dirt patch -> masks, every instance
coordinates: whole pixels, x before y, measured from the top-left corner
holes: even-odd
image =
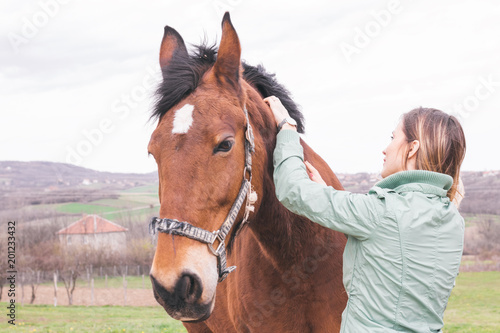
[[[127,289],[125,294],[123,288],[94,288],[94,299],[92,304],[91,293],[91,289],[87,287],[76,287],[73,296],[73,305],[83,305],[88,306],[92,305],[99,306],[107,305],[134,306],[160,306],[154,298],[152,289]],[[44,286],[40,285],[37,290],[34,304],[41,304],[54,305],[54,288],[51,286]],[[58,288],[57,293],[57,305],[68,305],[68,298],[65,288]],[[24,304],[29,304],[31,297],[31,286],[24,286]],[[22,293],[18,285],[16,302],[21,303],[21,299]],[[5,288],[0,301],[9,301]]]

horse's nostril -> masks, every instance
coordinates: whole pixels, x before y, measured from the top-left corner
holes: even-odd
[[[187,300],[192,293],[193,285],[193,278],[188,275],[183,275],[185,276],[181,277],[178,283],[178,293],[177,293],[180,298],[184,300]]]
[[[197,301],[201,296],[202,292],[202,288],[201,281],[197,275],[191,274],[184,274],[178,281],[175,288],[175,294],[181,299],[189,303],[193,303]]]
[[[213,308],[213,300],[206,302],[202,301],[203,286],[201,278],[196,274],[189,271],[185,271],[176,281],[174,286],[170,285],[168,289],[151,274],[150,275],[153,287],[154,295],[159,304],[166,310],[169,315],[176,319],[186,321],[203,321],[209,317]]]

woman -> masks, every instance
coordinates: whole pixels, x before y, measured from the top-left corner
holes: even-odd
[[[274,180],[278,199],[289,210],[325,227],[345,233],[348,239],[344,252],[343,276],[345,288],[349,299],[342,316],[341,332],[441,332],[443,325],[443,315],[459,268],[463,247],[464,221],[452,201],[456,195],[460,169],[465,153],[465,140],[463,130],[456,118],[438,110],[421,108],[405,113],[394,131],[392,140],[383,153],[385,157],[381,180],[365,195],[339,191],[327,186],[315,168],[307,162],[303,163],[303,154],[294,122],[289,116],[287,111],[275,96],[264,99],[274,113],[279,129],[274,156]]]

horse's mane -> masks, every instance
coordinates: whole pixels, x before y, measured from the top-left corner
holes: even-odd
[[[151,117],[159,119],[174,106],[194,91],[199,84],[203,76],[215,63],[217,56],[217,49],[215,45],[210,46],[205,43],[195,47],[195,51],[191,55],[187,56],[179,52],[175,53],[166,68],[162,69],[163,73],[163,80],[160,84],[156,92],[157,100]],[[282,103],[288,111],[291,117],[297,121],[299,133],[304,133],[304,119],[297,104],[290,98],[290,93],[284,86],[277,82],[275,75],[267,72],[262,65],[252,66],[242,61],[244,71],[242,78],[255,88],[261,94],[263,98],[274,95],[280,99]]]

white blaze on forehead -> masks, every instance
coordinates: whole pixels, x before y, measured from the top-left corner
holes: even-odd
[[[193,115],[194,105],[186,104],[181,108],[176,111],[173,123],[173,127],[172,134],[183,134],[187,133],[191,126],[193,122]]]

